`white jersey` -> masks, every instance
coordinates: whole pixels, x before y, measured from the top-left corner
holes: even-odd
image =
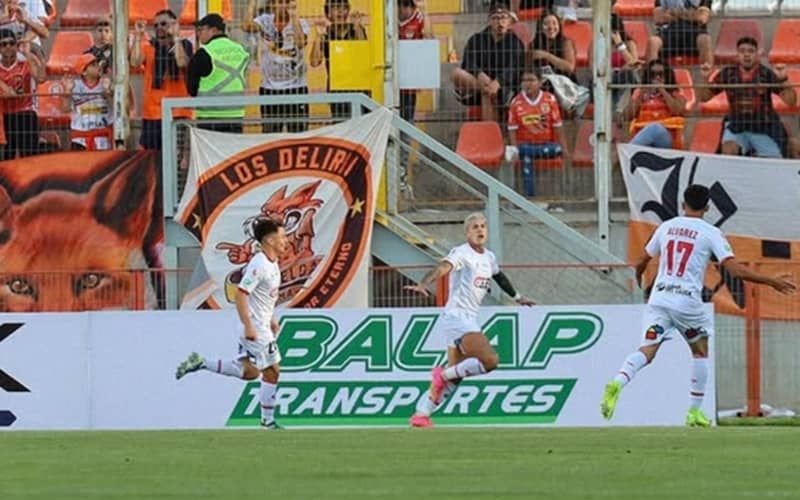
[[[485,248],[479,254],[468,242],[452,249],[445,258],[453,267],[449,277],[449,298],[445,307],[445,313],[452,313],[457,312],[467,316],[472,319],[477,318],[479,307],[489,288],[492,277],[500,271],[494,253]]]
[[[95,85],[91,86],[81,78],[77,78],[75,83],[72,95],[73,110],[71,114],[71,129],[78,131],[88,131],[107,128],[113,126],[113,110],[110,103],[110,96],[106,96],[102,85],[99,80]],[[107,147],[97,149],[109,149],[110,145]],[[80,142],[79,139],[72,142]]]
[[[254,23],[260,27],[262,43],[261,51],[262,88],[273,90],[281,90],[298,88],[307,86],[307,69],[303,50],[298,48],[295,43],[294,28],[293,24],[286,24],[280,33],[274,23],[275,14],[262,14],[254,19]],[[309,25],[303,18],[299,22],[305,36],[308,37],[309,31]]]
[[[646,245],[645,250],[652,257],[660,256],[658,273],[648,303],[654,305],[674,309],[695,309],[702,305],[702,290],[707,266],[712,254],[720,262],[733,257],[731,246],[718,228],[699,218],[693,217],[676,217],[661,224]]]
[[[263,252],[259,251],[250,261],[245,268],[241,281],[237,287],[248,295],[248,303],[250,318],[259,336],[259,342],[265,343],[274,341],[274,336],[271,329],[270,324],[278,298],[281,279],[280,269],[277,262],[270,261]]]

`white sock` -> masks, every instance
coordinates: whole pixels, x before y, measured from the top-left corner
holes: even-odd
[[[464,360],[454,366],[446,368],[443,373],[443,377],[447,380],[452,381],[486,373],[487,372],[481,361],[478,358],[472,357]]]
[[[614,378],[614,380],[620,383],[623,387],[629,383],[633,379],[637,372],[647,364],[647,358],[642,352],[638,350],[628,356],[624,362],[618,373]]]
[[[262,381],[260,388],[260,394],[261,416],[263,421],[267,423],[274,421],[275,400],[275,396],[277,388],[276,384],[267,383]]]
[[[441,399],[438,405],[434,404],[430,397],[430,393],[428,390],[418,401],[416,409],[416,414],[428,416],[432,414],[446,402],[449,397],[455,390],[460,382],[460,380],[455,382],[448,381],[446,386],[442,393]]]
[[[217,359],[213,360],[204,358],[203,369],[219,374],[240,378],[242,378],[244,371],[242,364],[237,360],[223,360]]]
[[[709,366],[707,358],[693,358],[692,367],[692,373],[690,389],[690,409],[698,409],[702,406],[708,377]]]

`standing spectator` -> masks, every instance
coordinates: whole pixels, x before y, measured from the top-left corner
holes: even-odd
[[[656,35],[649,37],[646,52],[647,61],[661,58],[666,60],[674,56],[699,56],[701,64],[713,64],[712,40],[707,29],[711,14],[711,0],[655,0],[654,21],[656,28]]]
[[[717,74],[712,76],[712,67],[705,63],[701,68],[702,79],[713,86],[698,89],[699,99],[704,102],[721,92],[726,92],[729,105],[729,113],[725,118],[722,141],[722,153],[729,155],[749,155],[779,158],[785,156],[788,138],[784,127],[772,105],[772,94],[778,94],[790,107],[796,104],[796,95],[789,81],[785,65],[776,65],[774,70],[759,63],[758,47],[756,39],[746,36],[737,41],[737,65],[724,67]],[[723,88],[724,85],[740,85],[735,88]]]
[[[417,40],[430,37],[430,27],[425,8],[424,0],[398,0],[398,13],[399,21],[398,32],[400,40]],[[417,91],[412,89],[404,89],[400,91],[400,114],[403,119],[409,122],[413,122],[415,114]]]
[[[20,3],[19,0],[5,0],[0,2],[0,29],[9,29],[14,33],[18,41],[24,41],[32,43],[31,52],[37,55],[40,59],[44,60],[44,53],[41,47],[41,39],[49,37],[49,31],[42,21],[39,16],[43,9],[43,5],[40,0],[41,8],[36,7],[32,8],[27,7],[25,3]]]
[[[94,26],[93,34],[94,45],[83,52],[94,55],[97,59],[103,75],[111,75],[113,70],[113,40],[112,23],[111,18],[106,16],[99,19]]]
[[[39,136],[38,117],[34,109],[35,84],[45,80],[44,66],[40,59],[30,52],[29,43],[20,44],[19,51],[26,60],[18,60],[18,41],[13,31],[0,28],[0,95],[3,100],[3,116],[7,142],[1,158],[5,160],[14,158],[18,152],[20,156],[29,156],[37,153]]]
[[[218,14],[208,14],[196,23],[198,40],[202,45],[189,61],[186,82],[188,94],[192,96],[204,96],[243,95],[246,88],[246,74],[249,61],[249,54],[243,46],[227,37],[225,33],[226,28],[223,18]],[[214,119],[220,122],[200,124],[199,127],[220,132],[242,133],[243,128],[242,121],[245,115],[245,106],[198,108],[195,112],[195,118],[202,120]]]
[[[531,48],[531,56],[534,67],[539,68],[543,74],[550,73],[560,74],[569,77],[572,81],[577,82],[576,72],[576,51],[574,42],[563,35],[561,19],[554,11],[547,11],[537,20],[537,29]]]
[[[256,16],[256,0],[248,0],[248,16],[258,28],[261,34],[261,67],[262,75],[259,95],[308,94],[307,71],[304,53],[310,29],[307,21],[298,17],[296,0],[268,0],[269,11]],[[287,118],[303,120],[296,122],[285,122],[288,132],[302,132],[307,130],[309,109],[306,103],[278,105],[261,105],[261,116],[266,120],[271,119],[276,121],[264,123],[262,127],[265,133],[282,132],[284,122]]]
[[[666,62],[658,59],[648,62],[643,72],[642,79],[642,85],[658,85],[658,87],[643,87],[634,91],[628,104],[624,111],[625,118],[631,121],[630,131],[634,136],[630,143],[637,145],[669,149],[683,144],[675,144],[674,138],[681,136],[684,126],[683,116],[686,110],[686,101],[676,86],[676,81],[674,71]]]
[[[536,68],[524,71],[522,78],[522,91],[512,100],[508,115],[508,131],[511,157],[518,155],[521,160],[524,192],[526,196],[535,196],[534,160],[540,158],[553,158],[564,155],[565,159],[569,156],[565,136],[561,130],[563,124],[557,99],[554,95],[541,89],[542,85],[541,71]]]
[[[62,100],[62,112],[71,112],[71,122],[70,137],[72,150],[110,150],[113,143],[113,123],[112,90],[110,79],[102,74],[99,62],[93,54],[82,54],[75,62],[75,73],[81,77],[76,79],[68,75],[63,79],[64,93]]]
[[[145,150],[162,150],[161,121],[162,109],[161,100],[170,97],[187,97],[186,80],[186,69],[193,54],[192,42],[179,37],[179,27],[176,14],[170,10],[163,10],[156,13],[154,20],[155,37],[146,42],[142,42],[147,28],[143,21],[136,22],[133,43],[130,54],[130,63],[132,67],[144,67],[142,118],[142,130],[139,143]],[[191,118],[191,112],[186,109],[174,109],[173,118]]]
[[[311,66],[316,67],[324,61],[328,76],[327,89],[330,93],[330,41],[361,40],[367,40],[366,30],[363,24],[364,15],[356,11],[351,12],[349,0],[325,0],[324,9],[325,19],[316,24],[316,34],[312,44],[312,50],[310,56]],[[351,114],[349,103],[331,103],[331,113],[334,119],[338,121],[349,118]]]
[[[464,105],[471,106],[480,105],[482,120],[498,121],[504,109],[516,93],[520,83],[520,73],[524,65],[525,51],[522,43],[510,29],[512,18],[507,4],[503,1],[498,1],[490,7],[488,27],[470,37],[465,48],[461,67],[453,70],[452,77],[454,87],[459,99]]]

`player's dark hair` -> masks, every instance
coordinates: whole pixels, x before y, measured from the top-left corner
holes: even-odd
[[[283,224],[272,219],[266,218],[261,218],[254,222],[252,227],[254,239],[260,243],[261,243],[265,237],[277,233],[278,229],[283,226]]]
[[[702,210],[706,208],[708,204],[710,196],[710,190],[705,186],[697,184],[689,185],[684,192],[684,201],[688,207],[694,210]]]
[[[758,43],[756,39],[750,36],[741,36],[737,41],[736,45],[737,49],[740,45],[750,45],[756,48],[758,48]]]
[[[530,65],[526,65],[523,70],[521,74],[531,74],[537,77],[537,79],[541,81],[543,78],[541,69],[538,67]]]
[[[416,6],[414,0],[398,0],[398,7],[403,8],[401,7],[415,8]]]

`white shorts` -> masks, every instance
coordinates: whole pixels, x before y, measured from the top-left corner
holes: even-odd
[[[713,319],[709,313],[702,309],[689,312],[651,305],[647,305],[643,316],[643,328],[644,332],[641,346],[648,346],[660,344],[665,339],[666,333],[673,329],[677,330],[689,344],[712,335],[713,331]]]
[[[239,343],[238,360],[247,359],[260,371],[277,364],[281,361],[281,356],[276,341],[261,341],[263,340],[252,341],[244,338],[240,338]]]
[[[467,333],[480,332],[481,329],[476,320],[468,315],[455,311],[448,311],[440,315],[436,324],[436,333],[437,337],[443,337],[447,343],[447,347],[457,347],[461,338]]]

